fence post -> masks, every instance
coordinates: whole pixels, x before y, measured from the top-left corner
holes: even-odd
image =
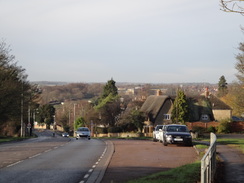
[[[210,147],[208,149],[207,153],[205,153],[205,154],[201,160],[201,183],[212,183],[214,179],[214,177],[216,170],[216,141],[217,139],[215,134],[213,133],[211,133],[210,136]]]

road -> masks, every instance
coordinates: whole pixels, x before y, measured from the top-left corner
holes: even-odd
[[[39,138],[27,140],[20,142],[1,144],[0,147],[0,182],[4,182],[17,183],[22,182],[29,183],[56,182],[73,183],[85,181],[91,173],[106,150],[106,143],[100,140],[94,139],[89,140],[87,139],[81,139],[77,140],[63,137],[57,135],[53,138],[51,132],[45,131],[39,134]]]

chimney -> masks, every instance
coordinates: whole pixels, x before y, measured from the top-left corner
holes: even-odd
[[[209,92],[208,87],[206,87],[205,92],[205,97],[208,98],[209,98]]]
[[[162,92],[159,88],[157,91],[157,94],[155,95],[160,96],[162,95]]]

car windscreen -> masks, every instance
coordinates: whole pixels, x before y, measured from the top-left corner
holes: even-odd
[[[88,128],[78,128],[78,131],[89,131]]]
[[[163,128],[163,124],[162,126],[156,126],[155,130],[158,131],[158,130]]]
[[[184,126],[168,126],[167,129],[168,132],[188,132],[187,128]]]

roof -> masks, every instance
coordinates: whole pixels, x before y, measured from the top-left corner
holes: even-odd
[[[155,118],[163,105],[166,100],[166,99],[170,98],[169,96],[165,95],[155,96],[157,95],[152,95],[148,97],[147,97],[146,101],[145,101],[140,110],[140,111],[144,112],[148,114],[151,114],[153,118]]]
[[[212,95],[210,95],[209,99],[212,105],[212,109],[215,110],[231,110],[231,107],[226,104],[218,98]]]
[[[231,107],[226,104],[218,98],[217,97],[213,95],[209,95],[207,98],[204,96],[199,96],[187,97],[192,99],[196,102],[200,102],[198,101],[203,100],[207,101],[208,100],[211,104],[212,111],[213,110],[231,110]]]

